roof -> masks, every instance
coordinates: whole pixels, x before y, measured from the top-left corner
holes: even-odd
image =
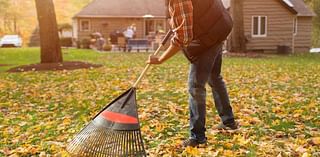
[[[296,10],[297,14],[297,16],[316,16],[316,14],[307,6],[303,0],[290,0],[293,5],[293,9]]]
[[[316,14],[305,4],[303,0],[279,0],[281,3],[285,5],[285,7],[291,11],[298,16],[316,16]],[[230,8],[231,4],[230,3],[231,0],[222,0],[226,8]]]
[[[156,17],[166,17],[166,15],[165,0],[94,0],[85,7],[77,14],[73,17],[130,17],[141,18],[146,15]]]

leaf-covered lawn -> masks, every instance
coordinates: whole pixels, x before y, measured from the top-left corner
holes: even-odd
[[[188,100],[187,85],[188,63],[181,54],[163,65],[152,68],[144,79],[138,90],[137,96],[142,132],[149,156],[272,156],[320,156],[320,55],[314,55],[274,56],[263,58],[224,58],[223,75],[227,83],[229,92],[236,116],[242,127],[238,132],[219,132],[211,128],[220,122],[213,103],[210,92],[207,101],[207,135],[209,140],[208,147],[196,149],[189,148],[182,150],[179,146],[182,140],[188,137]],[[64,50],[64,56],[66,60],[80,60],[95,63],[104,64],[104,68],[85,70],[49,72],[5,73],[8,68],[23,64],[27,64],[39,62],[39,49],[0,49],[0,64],[10,64],[10,66],[0,67],[0,107],[0,156],[16,155],[21,156],[45,156],[49,154],[54,155],[66,156],[64,149],[69,140],[103,107],[131,86],[144,67],[145,60],[149,54],[143,53],[107,53],[101,54],[87,50]]]

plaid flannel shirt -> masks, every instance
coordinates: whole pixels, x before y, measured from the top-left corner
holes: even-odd
[[[174,35],[171,41],[172,44],[179,47],[186,47],[193,39],[193,8],[192,1],[190,0],[171,0],[169,1],[169,5],[170,23],[171,27],[174,33]]]

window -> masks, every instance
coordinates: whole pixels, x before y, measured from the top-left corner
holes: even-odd
[[[88,20],[81,20],[80,23],[80,31],[90,31],[90,21]]]
[[[255,37],[266,37],[267,35],[267,17],[265,16],[254,16],[252,19],[252,36]]]
[[[164,31],[164,21],[162,20],[157,20],[155,26],[156,31]]]
[[[145,21],[145,35],[149,35],[153,33],[155,33],[161,31],[165,31],[165,22],[167,21],[163,20],[149,20],[149,19]]]
[[[146,20],[145,26],[146,24],[145,29],[145,35],[149,35],[151,32],[155,32],[155,24],[153,20]]]
[[[296,35],[297,35],[298,31],[298,21],[297,17],[295,17],[293,23],[293,34]]]

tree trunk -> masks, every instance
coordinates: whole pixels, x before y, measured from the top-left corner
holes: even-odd
[[[16,15],[14,15],[13,24],[14,29],[13,29],[15,34],[17,34],[17,20]]]
[[[319,38],[320,34],[320,1],[318,0],[314,0],[312,1],[314,12],[315,12],[317,16],[313,18],[313,26],[314,24],[313,33],[313,46],[316,47],[320,47],[320,36]]]
[[[41,63],[58,63],[63,61],[61,50],[60,41],[58,34],[58,30],[56,18],[53,1],[51,0],[35,0],[36,4],[38,19],[40,31],[40,35],[41,57]]]
[[[231,37],[231,51],[234,52],[246,52],[246,40],[244,32],[244,23],[243,8],[243,4],[244,0],[231,0],[231,13],[233,18],[234,24],[234,28]]]

